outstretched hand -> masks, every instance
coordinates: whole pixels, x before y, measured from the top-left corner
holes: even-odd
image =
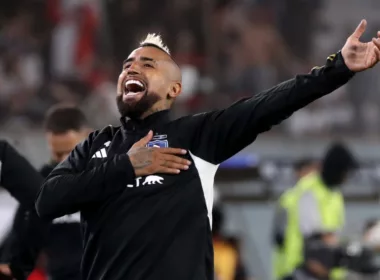
[[[373,38],[371,42],[364,43],[360,41],[360,37],[362,36],[366,29],[367,24],[366,20],[362,20],[354,32],[347,40],[344,46],[341,51],[342,55],[344,59],[345,63],[350,70],[354,72],[359,72],[373,67],[379,62],[380,58],[380,31],[377,32],[377,38]]]

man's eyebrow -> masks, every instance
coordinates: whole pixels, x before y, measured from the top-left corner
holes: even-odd
[[[154,62],[156,61],[152,58],[146,57],[141,56],[143,57],[140,57],[140,60],[143,61],[149,61]],[[136,59],[133,57],[131,57],[123,61],[123,65],[130,62],[134,61]]]
[[[150,61],[154,62],[156,61],[152,58],[146,57],[140,57],[140,60],[145,61]]]

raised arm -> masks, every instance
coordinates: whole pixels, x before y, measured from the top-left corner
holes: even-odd
[[[333,91],[346,83],[353,77],[354,73],[373,67],[380,60],[380,38],[374,39],[368,43],[362,43],[358,40],[365,30],[366,22],[362,21],[355,31],[348,39],[341,52],[329,56],[325,65],[321,67],[314,67],[310,74],[299,75],[268,90],[257,94],[252,97],[240,100],[231,106],[225,109],[197,115],[190,119],[190,126],[196,138],[191,141],[191,150],[193,154],[213,164],[218,164],[235,154],[254,141],[258,135],[291,116],[294,112]]]
[[[346,67],[341,53],[329,57],[325,66],[313,69],[310,74],[298,75],[293,79],[282,83],[266,91],[257,94],[251,97],[240,100],[228,108],[194,116],[193,121],[198,138],[194,142],[193,153],[207,161],[217,164],[222,162],[238,152],[254,141],[259,134],[268,130],[273,126],[278,124],[289,117],[296,111],[323,96],[333,91],[348,81],[355,74]]]

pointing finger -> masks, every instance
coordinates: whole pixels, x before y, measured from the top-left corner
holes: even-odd
[[[363,19],[357,27],[353,34],[351,36],[357,39],[358,39],[362,36],[366,29],[367,23],[367,21]]]

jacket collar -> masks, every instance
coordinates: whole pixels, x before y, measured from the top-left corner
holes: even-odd
[[[170,110],[163,110],[158,112],[157,112],[150,115],[143,119],[132,119],[123,117],[120,119],[122,126],[127,132],[132,131],[151,128],[159,124],[167,122],[170,120],[170,115],[169,117]]]

